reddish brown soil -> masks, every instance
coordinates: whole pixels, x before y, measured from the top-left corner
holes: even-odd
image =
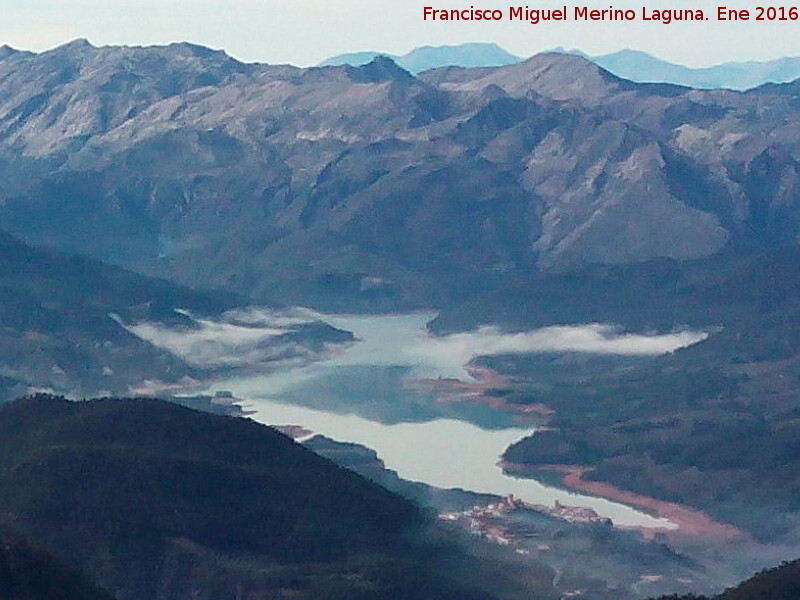
[[[546,420],[554,413],[553,409],[541,403],[524,405],[507,402],[503,397],[488,394],[489,390],[508,386],[509,382],[507,378],[493,370],[485,367],[469,364],[467,370],[474,380],[469,382],[456,379],[418,379],[409,381],[409,385],[422,387],[437,394],[437,402],[468,402],[479,403],[498,410],[514,413],[521,417],[531,417],[537,421]]]
[[[314,432],[305,428],[301,426],[295,425],[276,425],[278,426],[273,426],[273,428],[290,437],[294,439],[301,439],[309,436],[314,434]]]
[[[586,472],[593,470],[589,467],[577,465],[554,465],[538,466],[511,464],[506,464],[502,466],[515,470],[535,469],[540,470],[554,470],[564,472],[562,482],[565,487],[591,495],[604,498],[630,506],[668,520],[678,527],[674,529],[636,528],[649,537],[661,532],[674,541],[697,537],[714,538],[720,541],[750,541],[750,535],[728,524],[716,521],[706,514],[681,505],[626,491],[604,482],[589,481],[583,478]]]

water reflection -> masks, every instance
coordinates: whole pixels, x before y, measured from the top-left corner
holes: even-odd
[[[253,399],[243,403],[244,408],[254,411],[252,417],[257,421],[271,425],[298,425],[336,440],[359,443],[375,450],[388,468],[396,471],[401,478],[444,488],[460,488],[476,492],[502,495],[513,494],[527,502],[552,506],[555,500],[570,505],[588,506],[620,525],[654,527],[671,527],[669,521],[652,517],[625,506],[602,499],[578,495],[545,486],[534,480],[513,478],[505,475],[496,464],[500,455],[508,445],[531,433],[530,429],[512,427],[504,429],[488,430],[463,421],[448,419],[439,419],[423,423],[402,423],[386,425],[354,415],[338,415],[264,399]]]
[[[483,403],[462,401],[480,399],[484,390],[476,383],[469,365],[476,357],[510,353],[543,352],[580,352],[634,356],[661,354],[706,339],[707,333],[689,331],[653,336],[624,333],[612,327],[598,324],[549,327],[528,332],[502,333],[493,328],[482,328],[476,331],[437,338],[428,334],[425,325],[436,313],[416,313],[396,315],[327,315],[315,313],[315,317],[339,329],[353,332],[358,341],[317,360],[287,364],[280,370],[220,382],[214,389],[230,389],[243,398],[269,398],[340,414],[352,413],[385,423],[420,422],[440,418],[465,420],[486,428],[507,428],[515,423],[515,417],[507,411],[499,411],[485,404],[492,398],[482,397]]]
[[[556,327],[518,334],[504,334],[492,329],[441,338],[431,338],[423,327],[434,315],[427,312],[401,315],[359,316],[315,315],[336,328],[354,332],[358,341],[323,359],[271,373],[219,381],[208,391],[229,390],[237,397],[248,399],[243,404],[262,423],[276,425],[297,425],[340,441],[360,443],[375,450],[386,465],[404,478],[444,488],[458,488],[502,495],[513,493],[527,502],[552,505],[556,499],[565,504],[588,506],[624,526],[671,527],[670,523],[603,499],[581,496],[545,486],[535,481],[505,476],[496,464],[507,446],[532,433],[532,429],[517,426],[512,414],[475,402],[441,402],[436,386],[419,385],[420,380],[469,382],[473,378],[466,365],[477,355],[508,352],[569,351],[630,355],[659,354],[705,339],[705,332],[685,332],[661,336],[630,335],[605,326]]]

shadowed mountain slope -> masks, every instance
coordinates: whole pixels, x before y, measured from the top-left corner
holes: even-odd
[[[98,589],[83,578],[48,554],[33,548],[18,536],[8,531],[0,531],[0,597],[4,600],[112,600],[112,596]]]
[[[460,560],[456,551],[424,540],[424,522],[412,504],[310,452],[274,430],[244,419],[214,416],[155,400],[98,400],[75,403],[49,396],[35,396],[0,407],[0,507],[6,522],[63,561],[81,569],[120,600],[167,600],[190,597],[205,599],[291,595],[297,598],[492,598],[457,585],[437,561]]]
[[[144,320],[192,328],[193,322],[175,309],[191,310],[201,314],[217,314],[240,303],[233,295],[219,292],[200,292],[103,264],[91,259],[69,256],[55,250],[35,249],[0,231],[0,358],[4,396],[33,387],[75,392],[106,390],[124,391],[148,378],[173,381],[193,372],[189,366],[139,339],[122,327],[120,321],[134,322]]]
[[[300,69],[286,66],[244,65],[223,54],[186,44],[152,48],[96,47],[77,42],[41,54],[11,53],[0,59],[0,224],[30,242],[47,243],[176,280],[232,289],[258,299],[332,307],[397,308],[446,303],[538,269],[568,269],[588,263],[629,264],[661,257],[681,260],[711,255],[723,249],[794,244],[800,227],[797,199],[797,105],[791,83],[742,93],[625,82],[577,55],[545,54],[505,67],[436,69],[415,77],[383,56],[366,65]]]

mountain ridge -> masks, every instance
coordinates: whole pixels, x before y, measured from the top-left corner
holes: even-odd
[[[0,315],[0,359],[3,365],[1,403],[9,399],[7,395],[21,394],[32,388],[48,388],[70,393],[84,393],[105,389],[125,391],[149,378],[173,381],[191,374],[193,369],[178,359],[135,337],[121,326],[122,322],[134,323],[141,320],[188,327],[193,324],[178,309],[193,310],[201,314],[216,314],[240,305],[242,300],[223,292],[205,292],[180,287],[163,280],[152,279],[89,259],[67,255],[53,250],[33,248],[0,230],[0,296],[4,305]]]
[[[800,219],[792,199],[797,174],[791,133],[780,125],[795,113],[789,84],[741,93],[719,90],[706,92],[661,84],[636,84],[610,74],[585,59],[565,54],[545,54],[505,67],[435,69],[415,77],[383,58],[362,67],[299,68],[242,64],[221,53],[177,46],[146,48],[96,48],[80,44],[0,63],[9,92],[0,106],[0,172],[7,175],[0,189],[0,226],[33,243],[47,243],[169,279],[231,289],[262,302],[286,301],[338,309],[346,305],[384,309],[440,305],[478,285],[529,270],[573,268],[587,261],[614,264],[668,257],[683,259],[710,255],[730,245],[792,243]],[[764,169],[784,172],[762,195]],[[246,254],[255,258],[242,268],[238,258]]]
[[[465,561],[455,548],[427,536],[421,513],[409,502],[312,453],[276,431],[247,419],[210,415],[154,399],[99,399],[77,402],[39,394],[0,407],[0,467],[2,519],[59,559],[81,570],[120,600],[176,600],[190,595],[205,600],[220,600],[237,595],[291,594],[298,598],[469,598],[491,600],[494,596],[462,584],[442,567],[448,560]]]
[[[591,55],[576,49],[557,48],[550,51],[580,56],[621,78],[640,83],[664,83],[702,89],[728,89],[744,91],[770,83],[786,83],[800,78],[800,57],[784,57],[763,61],[723,62],[709,67],[690,67],[660,59],[641,50],[623,49],[609,54]],[[330,57],[321,62],[320,66],[349,64],[355,66],[366,63],[382,54],[388,56],[413,73],[418,74],[429,69],[451,66],[470,67],[489,67],[504,66],[527,60],[507,52],[495,44],[463,44],[452,46],[425,46],[416,48],[402,56],[378,52],[357,52]]]

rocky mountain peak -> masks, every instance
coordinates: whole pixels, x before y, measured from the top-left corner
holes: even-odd
[[[511,96],[526,97],[537,95],[556,100],[572,100],[582,103],[596,104],[618,90],[624,81],[605,71],[590,61],[579,56],[554,52],[539,54],[519,63],[500,67],[472,68],[450,67],[430,70],[420,75],[421,79],[432,85],[437,85],[449,90],[465,92],[474,92],[491,85],[499,87]]]
[[[393,81],[407,83],[414,81],[415,79],[409,72],[402,68],[390,57],[384,55],[380,55],[375,57],[372,61],[360,67],[354,68],[351,72],[351,78],[360,83],[375,83],[387,81]]]
[[[89,40],[85,38],[77,38],[47,51],[42,54],[50,54],[59,55],[81,53],[85,53],[93,50],[97,50],[97,47],[93,46]]]
[[[8,45],[2,45],[0,48],[0,60],[3,60],[9,57],[17,55],[24,53]]]

